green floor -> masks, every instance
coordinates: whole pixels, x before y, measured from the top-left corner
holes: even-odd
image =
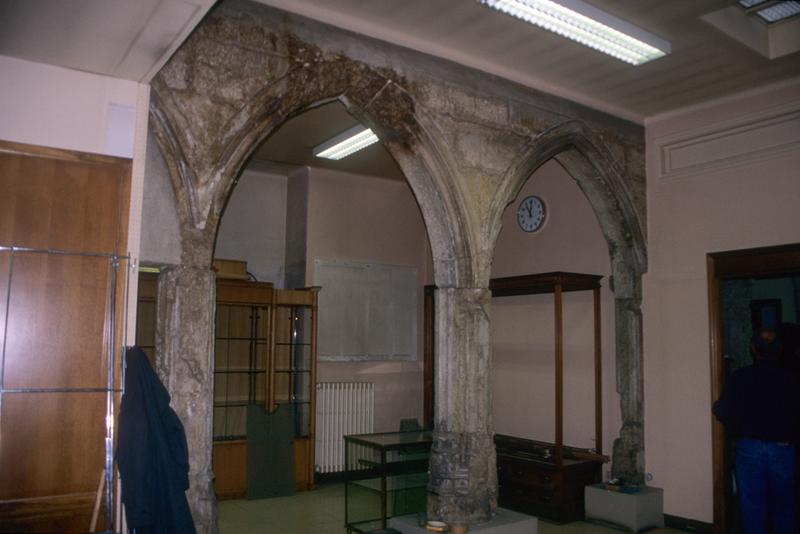
[[[344,493],[342,484],[321,486],[314,491],[299,493],[295,496],[251,501],[243,500],[224,501],[219,503],[219,529],[222,534],[344,534]],[[555,525],[540,521],[539,534],[619,534],[617,531],[580,522],[566,525]],[[649,531],[653,534],[680,533],[671,529]]]

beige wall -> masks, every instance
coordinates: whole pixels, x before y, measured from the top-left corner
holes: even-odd
[[[504,212],[502,230],[496,247],[492,275],[496,277],[556,271],[565,271],[603,275],[601,298],[604,391],[603,406],[605,428],[603,450],[608,452],[619,425],[618,396],[615,391],[614,370],[613,297],[608,289],[609,259],[607,245],[590,204],[575,182],[557,162],[550,161],[537,170],[524,186],[517,198]],[[494,298],[492,304],[493,394],[493,412],[496,432],[546,441],[554,441],[555,382],[554,351],[554,316],[552,295]],[[564,379],[565,391],[565,444],[594,448],[593,300],[592,292],[564,293],[565,357]],[[537,195],[545,201],[548,211],[546,225],[537,233],[526,233],[519,228],[516,219],[517,206],[528,195]]]
[[[284,259],[285,285],[289,288],[302,287],[306,286],[306,261],[308,214],[309,178],[310,169],[306,167],[301,167],[289,173],[287,178],[286,199],[286,217]]]
[[[243,260],[247,261],[248,269],[259,281],[272,282],[277,287],[284,287],[284,278],[286,235],[287,176],[269,172],[254,164],[247,167],[242,173],[231,195],[220,223],[215,250],[215,258]]]
[[[418,361],[392,362],[319,362],[318,381],[367,381],[375,384],[375,431],[397,430],[401,418],[416,418],[422,422],[422,288],[430,279],[431,262],[425,227],[417,204],[406,182],[353,174],[306,166],[285,177],[248,168],[241,177],[233,193],[222,219],[216,246],[216,257],[247,260],[249,271],[262,273],[259,279],[282,285],[284,271],[293,280],[298,278],[292,270],[305,264],[305,285],[314,285],[314,260],[361,262],[411,266],[417,268],[419,289],[418,298]]]
[[[307,246],[307,283],[314,284],[314,260],[361,262],[411,266],[416,267],[418,275],[418,332],[422,333],[422,288],[427,279],[428,251],[427,236],[421,214],[411,191],[406,182],[351,174],[319,168],[310,168],[309,175]],[[402,418],[416,418],[422,423],[422,337],[420,333],[418,341],[418,360],[409,362],[323,362],[319,364],[318,381],[352,380],[367,381],[375,383],[375,431],[396,431]]]
[[[168,168],[154,135],[150,132],[147,136],[147,151],[144,171],[140,255],[140,260],[143,265],[154,266],[176,265],[180,263],[182,251],[180,233],[179,217],[176,207],[176,199]]]
[[[644,280],[644,304],[646,455],[647,471],[654,475],[651,484],[665,488],[665,513],[712,522],[711,404],[706,254],[711,252],[800,242],[800,81],[768,91],[750,94],[648,121],[646,128],[647,146],[649,271]]]
[[[0,55],[0,139],[85,152],[132,157],[139,83],[87,73],[8,57]],[[127,152],[122,154],[118,146],[121,137],[124,144],[127,139]]]

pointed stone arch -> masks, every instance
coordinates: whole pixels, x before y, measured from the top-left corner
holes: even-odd
[[[571,120],[553,126],[532,137],[509,167],[490,209],[490,222],[486,229],[488,242],[495,243],[501,229],[503,211],[514,200],[525,183],[538,168],[550,159],[555,159],[577,183],[591,205],[607,242],[613,278],[611,286],[615,299],[616,371],[617,390],[620,395],[622,422],[620,433],[614,444],[612,474],[630,483],[642,483],[644,479],[644,456],[643,359],[641,297],[641,279],[647,267],[646,235],[640,216],[630,195],[623,168],[590,128],[583,121]]]
[[[513,84],[371,39],[315,23],[248,0],[224,0],[213,9],[151,82],[151,129],[163,153],[176,196],[182,246],[181,264],[163,271],[159,284],[157,368],[172,395],[173,405],[186,424],[192,463],[190,501],[199,533],[215,532],[215,511],[211,468],[214,278],[210,265],[220,217],[239,173],[254,149],[289,118],[315,106],[338,99],[355,118],[375,131],[405,175],[421,209],[433,253],[436,294],[436,428],[430,466],[429,516],[452,523],[477,523],[488,520],[496,508],[497,482],[491,418],[489,321],[491,296],[488,287],[491,253],[500,229],[500,215],[532,172],[547,159],[556,158],[578,182],[597,212],[611,252],[617,310],[617,338],[630,340],[617,348],[619,388],[623,394],[624,446],[615,455],[615,469],[641,474],[641,354],[640,281],[646,265],[643,227],[643,195],[632,199],[628,191],[641,192],[642,129],[553,97],[530,92]],[[621,164],[617,151],[630,148],[631,160]],[[592,123],[591,128],[582,121],[563,119],[578,116]],[[513,164],[504,173],[506,161],[516,154]],[[630,168],[637,181],[626,182]]]
[[[356,119],[373,129],[403,171],[420,207],[433,253],[435,282],[439,288],[473,288],[478,276],[471,260],[474,254],[474,217],[468,216],[464,194],[451,169],[455,169],[435,124],[406,90],[404,80],[394,72],[371,67],[347,57],[326,53],[285,33],[265,36],[243,16],[212,13],[151,82],[150,127],[164,156],[175,193],[182,246],[181,264],[162,271],[159,281],[157,333],[158,356],[157,369],[172,395],[172,403],[186,426],[191,462],[189,498],[198,532],[209,533],[216,531],[216,512],[211,465],[211,431],[213,408],[213,320],[215,285],[211,264],[218,226],[227,201],[246,162],[259,145],[289,119],[315,106],[338,99]],[[214,60],[227,39],[235,39],[240,52],[250,50],[241,43],[250,32],[257,34],[261,54],[270,58],[270,70],[253,74],[253,66],[245,62],[231,66],[229,53],[224,62]],[[441,336],[437,353],[446,354],[466,352],[452,336]],[[496,502],[490,497],[481,508],[483,518],[492,513]],[[455,323],[458,310],[442,312],[445,322]],[[489,496],[497,491],[490,474],[480,478],[489,482]],[[202,73],[213,62],[215,71],[202,82]],[[217,80],[237,80],[222,89],[214,85]],[[481,467],[487,473],[494,469],[493,457]]]
[[[185,122],[186,113],[176,101],[179,96],[160,76],[153,83],[150,114],[152,130],[165,157],[178,204],[183,239],[189,246],[183,262],[203,266],[210,265],[216,231],[226,202],[246,162],[258,146],[289,119],[319,105],[337,100],[358,120],[372,129],[403,172],[418,202],[428,234],[434,259],[434,275],[438,287],[454,287],[472,282],[476,278],[469,261],[474,247],[466,228],[471,222],[464,212],[465,203],[451,171],[453,166],[433,125],[408,94],[397,77],[343,57],[321,62],[322,54],[307,46],[301,50],[304,57],[295,58],[300,73],[292,71],[280,86],[269,85],[246,99],[220,130],[217,137],[206,149],[214,158],[193,158],[186,147],[193,144],[190,125]],[[312,58],[314,62],[313,73],[308,71]],[[203,252],[197,257],[192,250]],[[309,77],[317,81],[310,85]]]

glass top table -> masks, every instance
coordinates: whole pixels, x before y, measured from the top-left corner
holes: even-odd
[[[432,432],[428,430],[418,431],[349,435],[344,437],[346,466],[345,479],[345,526],[349,533],[363,533],[386,528],[388,517],[424,512],[427,497],[428,465],[432,440]]]
[[[429,429],[424,431],[400,432],[374,433],[370,434],[348,435],[343,438],[349,442],[387,450],[403,448],[413,444],[432,444],[432,433]]]

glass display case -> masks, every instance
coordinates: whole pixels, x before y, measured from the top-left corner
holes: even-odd
[[[276,289],[269,283],[221,277],[217,279],[214,358],[214,381],[213,456],[216,496],[220,499],[245,497],[248,481],[248,448],[253,445],[248,441],[247,418],[248,405],[261,405],[270,414],[275,413],[281,405],[291,405],[293,416],[292,446],[294,450],[296,490],[312,490],[314,483],[314,420],[317,318],[319,288]],[[155,352],[158,274],[142,273],[139,278],[138,312],[136,340],[152,360]],[[250,451],[260,454],[265,451]]]
[[[276,305],[275,310],[275,321],[274,370],[272,374],[274,391],[273,400],[274,404],[290,404],[294,406],[295,420],[295,437],[308,437],[310,432],[310,410],[313,385],[312,380],[312,322],[314,310],[307,307],[292,305]]]
[[[214,415],[213,436],[215,442],[245,440],[247,436],[246,419],[247,405],[257,403],[265,405],[267,398],[267,379],[272,317],[272,303],[275,293],[272,284],[220,279],[217,282],[217,297],[215,322],[214,373]]]
[[[214,423],[213,440],[218,441],[246,439],[246,412],[248,404],[264,404],[266,397],[266,380],[269,339],[269,307],[241,304],[219,304],[217,306],[216,321],[214,387]]]
[[[415,431],[345,436],[346,475],[345,492],[345,526],[349,534],[361,534],[374,530],[387,528],[387,520],[391,517],[424,512],[426,508],[429,458],[433,434],[429,431]]]
[[[601,481],[602,465],[609,460],[602,453],[602,400],[601,307],[601,275],[563,272],[543,273],[490,279],[490,287],[494,299],[526,295],[552,294],[554,310],[555,416],[555,444],[512,436],[496,435],[498,486],[498,504],[503,507],[558,522],[567,522],[581,519],[584,514],[584,486]],[[594,383],[595,449],[590,450],[567,446],[564,442],[564,373],[565,331],[573,335],[570,324],[565,326],[563,308],[563,292],[593,291],[592,308],[594,352]]]
[[[314,488],[315,400],[318,303],[319,287],[291,290],[276,290],[273,304],[272,341],[268,370],[268,411],[275,412],[281,404],[291,404],[294,414],[294,449],[297,490],[308,490]]]
[[[555,442],[551,443],[514,436],[495,435],[497,451],[498,504],[502,507],[555,521],[566,522],[582,518],[584,510],[584,486],[601,481],[603,464],[610,459],[602,453],[603,434],[602,419],[603,409],[602,400],[601,275],[558,271],[490,279],[489,287],[493,298],[500,298],[549,294],[553,295],[554,359],[555,427],[554,432]],[[594,438],[595,448],[591,450],[567,446],[564,442],[564,352],[570,337],[574,335],[570,324],[565,325],[563,309],[565,292],[591,291],[593,295],[591,313],[593,326],[594,364],[594,404],[584,408],[594,410]],[[435,318],[434,301],[435,287],[426,285],[424,320],[425,335],[424,352],[425,416],[426,424],[432,424],[434,400],[434,362]],[[536,413],[537,407],[522,406],[520,409]],[[537,349],[530,347],[531,357]],[[585,316],[573,315],[573,323],[576,318]]]

